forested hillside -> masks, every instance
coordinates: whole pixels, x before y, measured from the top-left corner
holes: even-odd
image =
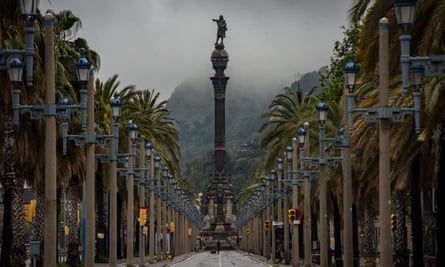
[[[287,93],[287,89],[295,90],[299,86],[305,91],[319,85],[317,70],[303,75],[297,80],[286,86],[278,85],[267,88],[251,87],[246,83],[235,83],[229,79],[226,90],[226,149],[229,158],[232,182],[237,193],[248,185],[255,176],[255,170],[246,170],[246,168],[257,168],[261,161],[257,158],[263,155],[265,151],[257,151],[257,145],[261,137],[258,131],[264,121],[260,116],[268,110],[268,105],[277,94]],[[168,107],[172,112],[172,116],[176,121],[180,136],[179,143],[182,155],[181,166],[182,177],[190,184],[190,189],[195,192],[205,191],[206,187],[213,170],[214,120],[214,101],[213,88],[210,79],[203,78],[199,79],[186,81],[177,87],[168,102]]]

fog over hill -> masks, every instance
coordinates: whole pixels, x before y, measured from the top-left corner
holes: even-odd
[[[225,107],[226,113],[226,150],[229,154],[239,151],[243,143],[258,142],[261,138],[258,130],[265,121],[261,118],[262,114],[268,111],[268,107],[273,98],[280,93],[285,93],[284,87],[295,88],[299,85],[304,90],[309,90],[314,86],[318,86],[318,71],[314,71],[300,76],[298,80],[287,82],[273,82],[265,77],[259,77],[255,79],[245,79],[245,77],[237,77],[235,72],[227,83]],[[208,75],[187,80],[177,87],[168,101],[168,107],[172,112],[171,117],[177,121],[177,128],[180,134],[179,144],[181,148],[183,162],[192,160],[197,157],[201,157],[214,152],[214,95],[212,83]]]

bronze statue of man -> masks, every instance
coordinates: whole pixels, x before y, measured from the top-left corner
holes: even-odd
[[[221,14],[219,17],[219,19],[213,19],[217,24],[218,29],[217,30],[217,36],[215,44],[215,46],[219,45],[223,46],[223,40],[225,37],[225,33],[227,30],[227,25],[225,20]],[[221,40],[220,41],[220,42],[217,41]]]

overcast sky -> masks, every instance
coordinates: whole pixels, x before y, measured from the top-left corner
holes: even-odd
[[[121,87],[134,84],[138,89],[154,89],[161,94],[161,99],[168,99],[176,87],[182,82],[192,77],[201,76],[208,77],[213,76],[210,60],[210,55],[214,48],[217,26],[213,19],[223,15],[227,23],[228,29],[224,40],[225,48],[229,55],[229,62],[226,73],[232,80],[237,77],[247,78],[253,81],[262,82],[281,81],[288,85],[295,79],[296,75],[312,71],[329,64],[335,41],[343,39],[341,26],[347,26],[347,12],[353,0],[124,0],[40,0],[40,9],[44,14],[49,8],[55,11],[70,10],[83,22],[78,36],[87,40],[91,49],[99,53],[101,60],[101,67],[97,76],[103,81],[118,73]]]

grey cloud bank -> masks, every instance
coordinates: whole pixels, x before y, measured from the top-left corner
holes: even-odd
[[[224,42],[229,55],[229,65],[225,73],[233,78],[238,77],[258,82],[279,82],[290,85],[296,74],[312,71],[329,64],[335,41],[343,39],[341,26],[347,25],[347,11],[350,7],[352,0],[169,0],[130,0],[126,1],[108,0],[41,0],[40,9],[44,14],[49,8],[55,11],[70,10],[82,20],[82,28],[79,32],[80,37],[87,39],[90,48],[98,52],[101,57],[101,67],[97,75],[103,81],[118,73],[121,86],[134,85],[139,89],[154,89],[161,94],[161,99],[167,99],[179,84],[190,77],[212,77],[210,57],[216,37],[216,23],[211,20],[222,14],[226,20],[228,28]]]

